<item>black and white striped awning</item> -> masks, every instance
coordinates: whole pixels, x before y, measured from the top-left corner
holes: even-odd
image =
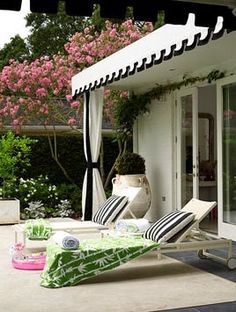
[[[192,13],[196,15],[196,25],[199,26],[213,27],[216,25],[217,17],[221,15],[224,19],[224,28],[231,29],[236,29],[236,18],[233,13],[235,10],[236,5],[234,0],[185,0],[113,0],[111,5],[111,0],[30,0],[30,10],[35,13],[57,13],[59,1],[65,2],[65,10],[68,15],[79,16],[91,16],[93,10],[94,4],[100,4],[100,16],[107,18],[117,18],[124,19],[125,17],[127,7],[133,7],[134,20],[149,21],[156,22],[158,12],[163,11],[165,12],[165,23],[176,24],[185,24],[188,18],[188,14]],[[0,10],[11,10],[20,11],[22,0],[0,0]]]
[[[146,80],[148,80],[149,73],[156,68],[158,69],[173,60],[182,58],[184,70],[187,70],[187,59],[185,63],[185,60],[191,50],[201,50],[206,45],[220,38],[228,33],[222,26],[222,23],[218,23],[216,29],[194,26],[193,20],[185,25],[171,25],[167,24],[156,30],[132,44],[109,56],[79,73],[72,78],[72,87],[73,95],[77,94],[81,94],[89,90],[93,90],[108,85],[117,86],[119,81],[124,80],[123,84],[132,76],[137,77],[141,72],[146,72]],[[159,70],[158,76],[160,77],[164,71]],[[191,59],[190,62],[194,63]]]

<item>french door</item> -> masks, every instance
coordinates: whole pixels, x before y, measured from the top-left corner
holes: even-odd
[[[219,234],[220,236],[236,240],[236,76],[231,76],[217,81],[217,94],[218,130],[218,134],[217,138],[218,144],[218,182],[219,180],[218,189],[218,195],[219,193],[218,202],[219,206],[218,225]]]
[[[177,100],[177,134],[176,138],[177,144],[177,172],[176,176],[177,182],[176,186],[177,192],[177,206],[180,210],[192,197],[199,198],[199,170],[198,147],[198,92],[197,88],[191,88],[178,93]]]

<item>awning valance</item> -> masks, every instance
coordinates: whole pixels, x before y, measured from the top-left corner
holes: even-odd
[[[196,16],[196,25],[199,26],[213,27],[216,25],[217,17],[221,15],[224,19],[224,28],[231,29],[236,29],[236,18],[233,13],[236,3],[233,7],[233,0],[217,0],[213,1],[201,0],[188,1],[164,0],[126,0],[112,1],[112,6],[110,0],[49,0],[30,0],[30,10],[35,13],[57,13],[59,1],[65,2],[65,10],[68,15],[79,16],[91,16],[93,10],[94,4],[100,4],[100,16],[107,18],[117,18],[124,19],[125,17],[127,7],[133,7],[134,20],[149,21],[156,22],[158,12],[163,11],[165,12],[165,23],[178,24],[185,24],[188,18],[188,13],[194,13]],[[20,11],[22,0],[0,0],[0,10],[11,10]]]
[[[186,25],[171,25],[167,24],[128,46],[122,49],[93,65],[72,77],[72,90],[73,94],[80,94],[86,91],[98,88],[111,84],[117,84],[118,81],[143,71],[147,71],[168,61],[176,57],[187,54],[187,52],[198,48],[218,39],[227,33],[223,28],[221,23],[219,22],[215,30],[208,28],[194,26],[193,15],[192,17]]]

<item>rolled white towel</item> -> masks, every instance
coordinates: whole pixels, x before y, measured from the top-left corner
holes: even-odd
[[[147,219],[143,218],[139,218],[141,219],[121,219],[115,222],[115,230],[122,232],[138,233],[142,233],[146,231],[146,229],[150,227],[151,224],[150,223]]]
[[[71,250],[73,249],[77,249],[79,245],[79,240],[74,236],[73,236],[66,232],[62,231],[57,231],[51,238],[54,242],[58,244],[61,248],[65,249],[69,249]]]

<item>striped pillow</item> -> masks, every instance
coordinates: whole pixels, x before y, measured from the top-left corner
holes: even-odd
[[[144,238],[159,242],[159,243],[168,241],[171,238],[175,235],[180,231],[194,219],[195,215],[190,212],[186,212],[176,211],[168,214],[164,216],[153,224],[152,226],[147,229],[143,235]]]
[[[107,225],[108,223],[113,222],[121,211],[125,206],[129,198],[125,196],[121,196],[113,195],[107,199],[100,208],[95,214],[92,219],[92,221],[98,223],[102,225]]]

